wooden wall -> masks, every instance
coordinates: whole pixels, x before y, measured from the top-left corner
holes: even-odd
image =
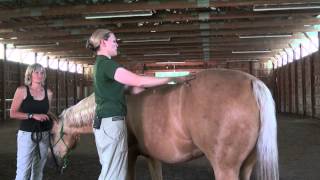
[[[84,91],[87,90],[87,95],[92,93],[93,91],[91,87],[92,85],[92,80],[90,76],[86,77],[82,74],[73,73],[60,71],[51,69],[46,69],[47,77],[47,85],[53,92],[53,99],[51,111],[57,114],[61,114],[62,110],[76,103],[85,97],[86,97]],[[10,61],[6,61],[0,60],[0,82],[1,86],[0,91],[0,114],[1,112],[0,122],[5,120],[9,120],[9,112],[13,96],[15,91],[17,87],[24,84],[24,76],[27,65]]]
[[[84,74],[79,74],[59,71],[51,69],[47,69],[47,85],[53,92],[53,99],[51,111],[57,114],[61,114],[62,110],[76,103],[85,97],[89,96],[93,91],[92,83],[92,79],[90,75],[92,70],[91,68],[84,68]],[[4,61],[0,60],[0,70],[4,69],[5,65],[5,73],[1,71],[0,76],[0,83],[4,86],[1,86],[0,91],[0,101],[2,102],[3,97],[8,100],[4,103],[0,103],[0,110],[2,115],[0,119],[0,122],[6,119],[9,119],[9,111],[14,92],[18,86],[23,84],[24,80],[24,75],[27,65],[22,64],[8,61]],[[226,68],[230,69],[239,70],[249,73],[261,79],[270,87],[274,86],[273,85],[270,80],[270,71],[264,70],[261,64],[256,62],[245,61],[243,62],[232,62],[224,64],[216,67],[219,68]],[[4,109],[6,112],[4,115],[2,112]]]
[[[319,51],[299,60],[296,60],[286,65],[276,69],[275,70],[273,78],[273,81],[275,85],[273,90],[277,107],[278,112],[292,113],[307,116],[315,117],[320,119],[320,55]]]

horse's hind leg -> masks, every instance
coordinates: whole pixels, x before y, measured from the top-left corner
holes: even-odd
[[[228,158],[221,156],[218,157],[220,158],[212,157],[206,155],[206,156],[210,162],[214,172],[215,180],[239,180],[239,177],[240,163],[234,163],[234,161],[229,161]]]
[[[152,180],[163,180],[162,173],[162,165],[160,161],[149,157],[145,158],[147,159],[147,163],[148,163],[149,170],[151,177]]]
[[[232,167],[224,167],[217,165],[213,166],[214,173],[215,179],[216,180],[239,180],[239,172],[236,168]]]
[[[240,180],[250,180],[251,174],[256,162],[256,148],[254,148],[252,152],[249,155],[243,164],[241,168],[240,175]]]

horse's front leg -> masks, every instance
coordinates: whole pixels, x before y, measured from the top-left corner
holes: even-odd
[[[149,170],[151,177],[152,180],[163,180],[162,173],[162,163],[160,161],[150,157],[146,157],[147,162]]]
[[[135,180],[135,167],[137,158],[140,153],[139,149],[138,149],[137,145],[131,145],[128,150],[128,165],[127,180]]]

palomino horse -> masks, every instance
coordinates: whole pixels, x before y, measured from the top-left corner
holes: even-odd
[[[153,180],[162,180],[160,161],[168,163],[179,163],[204,155],[208,158],[213,168],[216,180],[249,180],[255,166],[256,179],[265,180],[279,180],[278,165],[277,129],[274,104],[271,93],[265,85],[255,77],[239,71],[217,69],[215,70],[207,70],[197,74],[195,79],[183,84],[171,86],[165,86],[147,90],[138,95],[128,96],[128,113],[126,121],[129,133],[129,164],[128,179],[134,179],[134,166],[138,155],[149,157],[149,167]],[[93,94],[75,105],[65,110],[53,127],[54,154],[60,159],[68,153],[68,149],[76,143],[76,135],[82,133],[92,133],[92,122],[95,106]]]

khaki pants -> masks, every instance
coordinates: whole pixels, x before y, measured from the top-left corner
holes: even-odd
[[[25,131],[19,130],[17,136],[17,161],[16,180],[42,180],[43,176],[43,171],[47,158],[49,143],[49,133],[47,130],[46,132],[42,132],[42,138],[40,142],[39,143],[39,147],[41,156],[41,160],[40,158],[36,147],[36,143],[32,141],[31,136],[31,132],[27,132]]]
[[[103,118],[102,120],[100,129],[94,129],[95,140],[100,162],[102,166],[102,169],[98,180],[126,180],[128,162],[127,158],[128,154],[127,135],[127,131],[125,121],[123,120],[112,121],[112,117],[108,118]]]

